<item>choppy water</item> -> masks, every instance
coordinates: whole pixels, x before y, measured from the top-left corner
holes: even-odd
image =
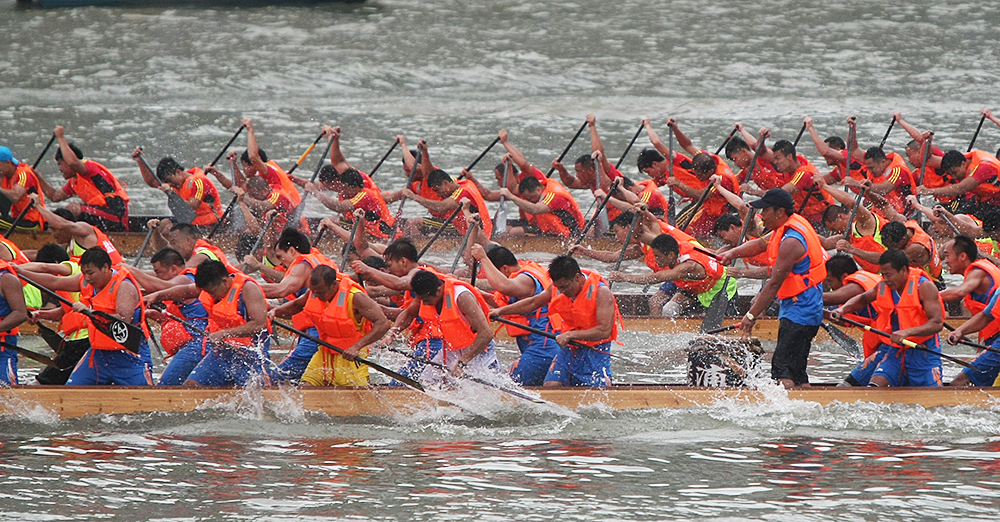
[[[844,134],[844,117],[859,114],[861,143],[879,141],[894,109],[920,128],[934,127],[939,146],[964,149],[976,128],[979,110],[996,102],[999,3],[865,2],[652,2],[647,0],[544,2],[381,1],[316,7],[20,10],[9,0],[0,4],[0,144],[11,145],[18,157],[32,162],[56,124],[64,124],[71,139],[130,183],[134,214],[167,212],[161,193],[145,188],[127,153],[142,144],[151,158],[174,154],[185,166],[208,163],[245,115],[254,118],[262,146],[286,166],[299,157],[323,122],[343,125],[345,153],[358,167],[369,171],[399,133],[429,140],[434,163],[454,173],[471,161],[501,127],[540,169],[560,152],[587,112],[594,112],[609,156],[619,156],[643,116],[651,116],[662,136],[670,114],[700,147],[718,146],[736,120],[772,128],[778,137],[793,138],[806,115],[815,117],[820,135]],[[1000,489],[997,470],[1000,411],[861,405],[822,407],[789,401],[776,391],[770,404],[624,413],[589,407],[578,416],[482,403],[479,415],[448,408],[400,418],[329,419],[284,405],[261,405],[251,391],[244,402],[186,415],[141,415],[61,421],[33,405],[18,405],[0,421],[0,511],[9,520],[126,519],[590,520],[739,519],[881,520],[996,519]],[[615,366],[616,377],[629,382],[683,381],[683,347],[689,339],[628,332],[624,351],[653,367]],[[851,367],[848,359],[823,343],[809,362],[814,379],[834,382]],[[396,155],[376,176],[382,186],[399,187],[402,176]],[[976,146],[993,151],[1000,143],[1000,130],[987,123]],[[897,126],[886,146],[899,151],[908,139]],[[59,175],[50,159],[40,169],[53,182]],[[481,163],[480,176],[500,157],[495,153]],[[634,176],[634,150],[622,171]],[[802,153],[819,161],[807,138]],[[510,362],[514,349],[504,345],[500,356]],[[569,157],[589,150],[581,140]]]

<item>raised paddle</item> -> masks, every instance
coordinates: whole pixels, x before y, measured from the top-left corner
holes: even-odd
[[[369,177],[373,176],[388,157],[393,151],[400,141],[397,138],[389,149],[382,157],[372,170],[368,173]]]
[[[261,245],[265,237],[270,230],[271,227],[278,214],[276,210],[267,221],[252,247],[247,254],[253,255]],[[240,269],[245,272],[249,266],[245,262]]]
[[[673,150],[674,134],[672,130],[672,125],[668,123],[669,130],[668,133],[668,156],[666,159],[668,163],[668,177],[672,179],[674,178],[674,155]],[[668,202],[668,224],[675,226],[677,221],[675,197],[675,193],[672,185],[669,185]]]
[[[746,182],[753,180],[753,172],[757,165],[757,161],[760,156],[764,147],[763,140],[759,140],[757,146],[754,151],[750,165],[746,168],[746,175],[738,179],[738,180],[741,185]]]
[[[735,134],[738,130],[738,128],[734,126],[733,130],[729,134],[714,154],[717,156],[721,153],[732,139]]]
[[[625,150],[619,158],[615,164],[615,168],[619,169],[625,158],[641,133],[644,129],[644,124],[640,123],[639,127],[628,145]]]
[[[612,183],[608,193],[602,201],[595,214],[589,219],[584,228],[579,234],[574,244],[577,245],[583,241],[587,233],[594,224],[601,210],[605,208],[609,201],[612,195],[617,189],[621,182],[621,178],[616,178]]]
[[[963,337],[957,342],[960,344],[978,349],[979,350],[988,351],[996,353],[1000,353],[1000,349],[995,348],[979,343],[973,341],[969,339],[963,335]],[[953,332],[957,329],[948,323],[944,323],[944,327],[949,331]]]
[[[135,257],[132,261],[132,266],[138,267],[140,262],[144,255],[144,253],[150,242],[153,234],[156,230],[154,227],[149,227],[149,229],[140,248]]]
[[[415,380],[384,367],[374,362],[359,356],[354,356],[354,360],[358,363],[364,364],[377,371],[389,377],[407,385],[422,392],[425,391],[422,385]],[[346,351],[340,348],[307,334],[307,333],[276,320],[272,320],[272,324],[297,335],[301,338],[309,340],[319,345],[332,350],[342,355],[346,355]]]
[[[863,359],[863,349],[859,343],[853,338],[848,335],[842,330],[831,324],[825,322],[820,324],[835,343],[839,346],[849,355],[858,360]]]
[[[144,334],[141,329],[105,312],[89,310],[81,312],[87,316],[98,330],[126,349],[137,354]],[[71,307],[75,303],[19,273],[17,275],[20,279],[37,288],[44,293],[64,304]]]
[[[480,223],[476,216],[474,216],[471,223],[468,224],[468,229],[458,249],[450,272],[453,273],[457,270],[458,265],[463,253],[467,246],[471,235],[475,231],[475,227]]]
[[[640,217],[640,213],[636,211],[633,215],[628,232],[614,267],[614,271],[618,271],[620,268],[629,245]],[[608,283],[609,289],[613,288],[614,281]]]
[[[308,156],[323,137],[325,133],[321,132],[319,135],[300,157],[297,161],[285,174],[291,175],[298,167]]]
[[[171,212],[173,220],[177,223],[189,224],[197,217],[197,213],[191,207],[175,190],[171,190],[166,193],[168,200],[168,207]],[[140,152],[138,158],[145,169],[155,173]]]
[[[879,145],[879,149],[883,148],[893,128],[896,121],[895,115],[894,115]]]
[[[491,320],[505,324],[517,327],[532,333],[555,340],[559,334],[539,329],[526,324],[519,323],[499,316],[490,317]],[[603,351],[575,340],[571,340],[568,344],[576,348],[590,349],[609,356],[635,365],[648,366],[648,364],[633,360],[617,354]]]
[[[570,142],[559,156],[556,161],[561,162],[572,147],[576,141],[589,124],[585,121],[581,126]],[[555,167],[551,167],[546,176],[547,178],[550,177],[555,170]]]
[[[492,236],[494,237],[503,232],[498,232],[502,229],[506,233],[508,217],[506,206],[506,197],[501,193],[500,200],[500,204],[493,218],[493,225]],[[504,173],[503,188],[507,187],[509,177],[511,168],[511,162],[509,159],[504,165]]]
[[[606,206],[604,209],[597,212],[597,219],[595,231],[595,237],[600,237],[604,236],[610,227]],[[599,162],[597,158],[593,158],[593,163],[595,174],[595,190],[600,188],[599,170],[600,172]],[[593,204],[596,204],[596,198]]]
[[[973,137],[967,150],[967,152],[972,152],[974,145],[983,126],[987,115],[984,114],[981,119],[978,125]]]
[[[288,216],[288,223],[294,223],[298,222],[305,210],[307,199],[310,193],[307,191],[302,197],[299,203]],[[309,183],[315,183],[322,168],[326,158],[332,148],[333,140],[331,139],[320,158]]]
[[[496,144],[500,142],[500,139],[498,135],[484,151],[478,155],[475,159],[465,170],[471,172],[472,170],[478,163]],[[505,185],[506,187],[506,180]]]
[[[15,218],[8,229],[4,234],[4,238],[9,238],[23,218],[34,206],[36,201],[30,200],[28,204]]]
[[[793,143],[793,148],[797,146],[807,127],[805,123],[804,122],[802,126],[800,129],[796,138]]]
[[[702,324],[700,328],[702,334],[720,328],[725,317],[728,306],[730,300],[728,292],[728,284],[731,278],[727,271],[722,287],[713,298],[707,310]],[[756,209],[752,207],[748,213],[742,229],[738,242],[736,246],[740,246],[744,241],[749,229],[749,225],[755,217]]]
[[[50,139],[40,154],[35,161],[32,166],[32,170],[36,170],[38,166],[54,142],[55,142],[56,138],[55,134],[53,133]]]
[[[924,151],[922,163],[918,178],[918,186],[923,185],[924,177],[926,170],[928,160],[931,152],[934,133],[935,132],[931,131],[928,136],[924,143],[925,150]]]
[[[349,239],[343,248],[342,256],[340,266],[342,271],[345,268],[348,256],[353,247],[353,244],[360,225],[362,220],[356,217],[355,219]]]
[[[958,228],[952,221],[948,216],[948,215],[942,212],[940,216],[946,223],[951,229],[956,236],[961,234]]]
[[[226,144],[210,164],[211,166],[215,166],[218,162],[223,156],[232,144],[247,126],[241,125],[239,129],[236,132],[229,140]]]
[[[915,343],[904,338],[900,344],[908,348],[939,355],[940,357],[960,365],[977,371],[981,373],[984,371],[961,359],[931,350],[924,345]],[[890,338],[892,334],[875,329],[872,327],[853,320],[841,317],[840,321],[860,328],[885,338]]]
[[[850,216],[847,226],[843,235],[843,239],[846,241],[850,240],[853,225],[860,207],[862,204],[862,200],[866,189],[862,187],[856,197],[855,203]]]
[[[418,260],[423,256],[440,236],[447,226],[460,214],[463,209],[461,203],[450,216],[440,225],[435,233],[418,254],[417,259]]]
[[[396,213],[394,223],[387,240],[392,241],[395,239],[397,231],[401,221],[404,206],[408,198],[402,197]],[[413,166],[412,168],[407,183],[404,188],[411,188],[416,176],[419,165],[419,163],[415,157]]]
[[[9,349],[25,357],[50,367],[59,369],[60,370],[64,370],[58,367],[50,357],[18,346],[7,342],[0,341],[0,345],[7,349]]]
[[[716,191],[714,185],[709,185],[703,192],[703,193],[696,202],[682,211],[680,216],[677,219],[677,228],[684,230],[688,227],[693,220],[695,216],[702,207],[706,200]]]

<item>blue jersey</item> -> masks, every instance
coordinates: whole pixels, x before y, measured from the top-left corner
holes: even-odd
[[[807,289],[796,296],[779,300],[779,319],[788,319],[797,324],[809,326],[817,326],[821,324],[823,319],[822,282]],[[782,239],[791,238],[799,241],[807,252],[805,256],[793,266],[792,273],[803,275],[808,274],[811,263],[804,236],[796,230],[788,228]]]

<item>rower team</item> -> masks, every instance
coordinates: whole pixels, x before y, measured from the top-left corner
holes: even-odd
[[[895,113],[892,118],[913,137],[903,154],[858,146],[855,117],[848,118],[848,138],[821,138],[808,117],[802,126],[831,170],[823,174],[787,139],[768,144],[768,128],[754,136],[738,122],[724,144],[725,158],[698,148],[670,118],[666,146],[647,118],[641,122],[653,147],[639,152],[636,168],[649,179],[630,180],[607,159],[593,114],[587,117],[592,152],[576,158],[572,174],[558,158],[550,164],[559,180],[544,175],[500,130],[497,140],[507,151],[493,172],[499,189],[491,189],[465,168],[457,178],[434,165],[425,140],[410,151],[403,136],[396,136],[409,182],[401,191],[381,191],[371,176],[353,167],[340,148],[341,127],[322,127],[330,159],[310,180],[287,173],[259,147],[252,120],[241,121],[248,137],[245,152],[228,154],[232,176],[213,166],[186,168],[167,156],[151,169],[139,148],[132,151],[144,183],[169,195],[174,218],[147,222],[156,251],[148,271],[126,261],[106,233],[129,230],[126,186],[55,129],[56,162],[66,184],[56,189],[6,147],[0,147],[0,187],[3,228],[50,232],[56,243],[28,251],[0,238],[0,382],[17,385],[17,325],[30,320],[56,353],[54,364],[37,374],[39,384],[153,385],[150,320],[162,324],[159,342],[170,358],[158,385],[224,386],[289,382],[315,386],[367,386],[369,350],[403,351],[411,360],[398,373],[428,384],[469,375],[500,378],[491,319],[504,321],[521,354],[508,373],[515,383],[533,386],[609,386],[612,381],[610,358],[623,321],[610,285],[616,281],[662,286],[649,298],[652,316],[673,317],[700,313],[736,296],[736,277],[767,280],[737,327],[747,335],[775,301],[780,326],[770,376],[786,387],[809,385],[806,367],[812,341],[824,321],[851,320],[870,327],[863,337],[864,359],[841,385],[864,386],[942,386],[940,330],[948,326],[951,345],[977,332],[984,348],[951,385],[995,386],[1000,365],[1000,246],[1000,159],[982,150],[944,151],[934,146],[932,132],[921,132]],[[602,209],[622,252],[595,250],[576,244],[546,266],[520,258],[494,240],[529,234],[576,239],[587,233]],[[426,264],[409,238],[440,233],[465,236],[459,254],[468,266],[438,267]],[[574,255],[608,262],[642,258],[651,270],[643,275],[581,269]],[[272,363],[269,351],[275,327],[295,331],[299,338],[282,363]],[[325,217],[313,231],[299,208],[310,194],[339,217]],[[314,246],[327,231],[339,237],[348,252],[333,260]],[[945,323],[946,303],[960,300],[973,317],[956,329]],[[220,228],[240,237],[233,261],[209,240]],[[403,219],[387,205],[412,199],[425,208],[431,217]],[[485,201],[508,202],[519,210],[519,219],[491,218]],[[589,190],[600,204],[588,220],[570,190]],[[142,340],[129,350],[120,337],[120,322],[135,328]],[[944,287],[943,267],[965,278],[959,286]],[[235,195],[226,208],[217,183]],[[56,210],[45,203],[79,198]],[[409,349],[394,345],[405,334]],[[982,117],[1000,123],[986,108]]]

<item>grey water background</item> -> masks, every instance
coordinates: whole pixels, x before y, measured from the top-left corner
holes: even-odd
[[[151,159],[173,154],[185,166],[206,164],[247,116],[254,118],[262,148],[286,166],[299,157],[323,123],[343,125],[345,154],[358,167],[369,171],[398,134],[429,141],[433,161],[453,174],[477,156],[501,127],[543,172],[589,112],[593,112],[609,155],[616,159],[645,115],[666,138],[665,118],[672,115],[701,148],[717,148],[735,121],[772,128],[777,137],[793,139],[804,116],[814,116],[820,135],[845,134],[844,118],[859,115],[861,144],[878,144],[895,109],[921,128],[934,128],[939,146],[965,150],[984,107],[997,107],[998,2],[652,2],[479,2],[382,0],[348,5],[37,10],[0,3],[0,142],[32,162],[57,124],[65,125],[70,138],[129,183],[134,215],[166,213],[162,194],[144,186],[128,153],[141,144]],[[769,387],[769,402],[758,406],[727,404],[689,410],[616,412],[597,406],[572,414],[501,402],[479,390],[469,390],[470,408],[438,408],[386,418],[333,419],[300,410],[292,400],[267,405],[250,389],[240,401],[186,415],[136,415],[59,421],[41,404],[8,404],[0,425],[0,512],[8,520],[122,519],[127,520],[623,520],[994,520],[998,511],[999,410],[861,405],[821,407],[791,401]],[[651,366],[614,365],[622,382],[682,382],[686,344],[692,337],[626,332],[621,350]],[[809,362],[815,381],[836,382],[852,365],[832,344],[820,343]],[[401,187],[403,175],[395,154],[375,178],[385,188]],[[976,145],[988,151],[1000,146],[1000,129],[987,122]],[[897,126],[886,147],[900,152],[908,138]],[[500,155],[494,152],[475,171],[484,181]],[[53,182],[59,176],[50,158],[40,170]],[[622,171],[635,177],[634,148]],[[517,348],[501,345],[501,359],[511,361]],[[805,137],[801,152],[822,164]],[[568,157],[589,152],[584,136]],[[312,172],[315,155],[298,172]],[[38,370],[25,363],[23,378]],[[584,207],[590,194],[577,192]]]

